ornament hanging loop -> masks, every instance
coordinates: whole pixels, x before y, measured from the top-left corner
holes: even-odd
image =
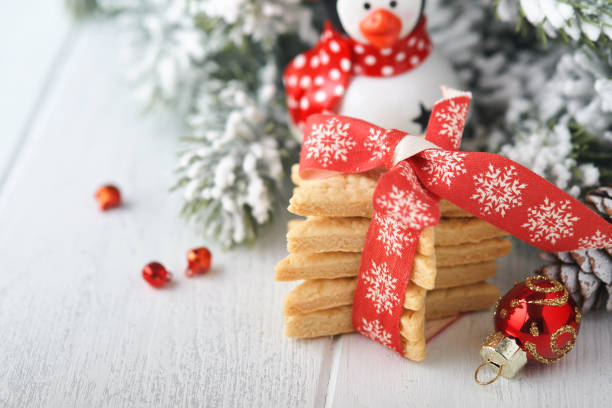
[[[491,384],[497,380],[498,380],[502,373],[503,367],[503,365],[498,366],[498,368],[497,375],[492,379],[486,382],[479,380],[478,375],[481,369],[491,362],[491,360],[487,360],[478,366],[474,374],[474,379],[477,384],[485,386]]]

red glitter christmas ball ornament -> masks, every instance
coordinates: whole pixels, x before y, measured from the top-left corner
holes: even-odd
[[[495,332],[488,336],[481,349],[481,355],[484,361],[475,373],[475,381],[483,385],[489,384],[501,376],[511,378],[524,366],[528,358],[543,363],[553,363],[559,361],[574,347],[579,330],[581,318],[581,311],[569,294],[564,285],[557,281],[543,276],[528,277],[524,282],[518,283],[497,302],[494,314]],[[497,376],[489,382],[481,382],[478,378],[478,372],[485,364],[497,372]]]
[[[202,247],[189,250],[187,254],[188,265],[185,271],[185,275],[188,277],[192,277],[195,275],[200,275],[205,274],[209,271],[211,266],[212,256],[211,252],[205,247]]]
[[[494,313],[495,329],[510,337],[517,339],[520,346],[526,350],[529,358],[544,363],[553,363],[564,357],[574,346],[579,329],[581,316],[580,310],[565,288],[560,282],[541,276],[533,276],[513,287],[499,302]]]
[[[115,208],[121,205],[121,195],[120,191],[116,186],[112,185],[104,185],[97,189],[96,193],[96,197],[100,210],[106,211],[110,209]]]
[[[161,263],[157,262],[151,262],[144,267],[142,271],[142,275],[145,280],[152,286],[156,288],[162,288],[167,282],[171,280],[172,275]]]

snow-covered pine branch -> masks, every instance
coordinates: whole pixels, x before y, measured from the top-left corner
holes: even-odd
[[[548,37],[555,38],[561,36],[575,42],[586,42],[593,45],[597,43],[610,45],[612,38],[612,2],[608,0],[500,0],[497,7],[498,16],[505,21],[517,21],[524,17],[529,23],[536,27],[541,28]]]
[[[96,0],[102,12],[118,14],[125,38],[124,53],[131,69],[128,75],[135,85],[138,94],[149,107],[159,103],[173,107],[189,125],[193,133],[180,161],[178,187],[184,188],[184,214],[195,219],[207,235],[216,238],[227,247],[255,240],[258,227],[268,222],[280,199],[279,187],[285,171],[282,162],[297,145],[290,135],[278,65],[296,53],[300,42],[314,41],[318,34],[312,23],[312,11],[298,0],[138,0]],[[282,35],[291,35],[294,46],[279,49],[278,42]]]
[[[245,88],[241,81],[211,81],[204,86],[199,95],[195,112],[190,117],[190,124],[193,129],[193,136],[181,157],[179,169],[179,185],[184,187],[184,214],[195,219],[198,225],[203,226],[205,235],[218,239],[226,247],[251,241],[255,239],[258,227],[270,221],[274,209],[278,207],[279,192],[284,174],[283,159],[297,144],[289,135],[289,130],[268,107],[276,93],[275,82],[264,83],[255,94]],[[275,67],[270,65],[263,69],[264,74],[274,78],[270,73]]]
[[[611,91],[612,59],[608,60],[587,47],[573,50],[560,43],[542,44],[534,35],[517,33],[513,23],[490,23],[494,18],[493,11],[483,6],[488,0],[471,0],[463,2],[448,0],[434,0],[429,2],[432,37],[438,48],[451,59],[474,96],[470,125],[472,133],[477,137],[466,141],[465,146],[497,151],[530,168],[576,196],[582,188],[598,184],[601,171],[609,178],[612,167],[612,95]],[[465,38],[465,43],[452,39]],[[597,152],[588,151],[597,148]]]

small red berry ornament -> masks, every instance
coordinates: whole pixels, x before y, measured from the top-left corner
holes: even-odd
[[[152,286],[156,288],[160,288],[164,286],[167,282],[171,280],[172,274],[161,264],[157,262],[151,262],[144,267],[142,271],[142,275],[145,280]]]
[[[192,277],[195,275],[199,275],[206,274],[210,269],[211,265],[212,255],[210,251],[205,247],[190,249],[187,254],[188,265],[185,271],[185,275],[188,277]]]
[[[121,205],[121,195],[120,191],[116,186],[112,185],[106,185],[99,188],[96,192],[96,197],[100,210],[105,211],[117,207]]]
[[[492,383],[501,376],[512,378],[527,362],[527,358],[546,364],[559,361],[574,347],[579,330],[581,315],[580,310],[564,286],[558,281],[538,275],[527,278],[524,282],[517,283],[506,295],[499,299],[494,312],[495,332],[488,336],[483,345],[480,353],[484,361],[476,370],[475,379],[478,384],[485,385]],[[479,370],[485,365],[497,372],[496,377],[487,382],[481,382],[478,378]]]

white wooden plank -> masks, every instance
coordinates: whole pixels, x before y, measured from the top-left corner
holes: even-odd
[[[122,67],[115,60],[118,45],[111,26],[83,27],[64,68],[50,90],[0,197],[0,334],[0,406],[84,406],[321,406],[324,400],[331,357],[331,340],[292,342],[282,336],[281,302],[288,286],[273,283],[272,267],[285,253],[285,220],[281,219],[253,249],[224,253],[212,245],[215,269],[207,276],[188,280],[181,275],[186,249],[204,244],[177,216],[182,200],[168,193],[178,140],[185,131],[171,116],[159,113],[146,119],[120,80]],[[94,188],[109,180],[121,186],[127,203],[122,209],[100,214],[93,199]],[[161,261],[176,274],[176,283],[161,291],[152,289],[140,277],[141,266],[154,259]]]
[[[376,406],[395,407],[494,407],[503,406],[514,407],[607,406],[608,392],[612,383],[608,370],[612,362],[609,350],[612,339],[612,315],[601,312],[587,315],[583,320],[581,331],[576,347],[566,358],[557,364],[546,366],[536,363],[529,364],[518,377],[512,380],[502,379],[487,387],[476,385],[473,380],[474,370],[480,361],[479,350],[483,340],[493,328],[491,311],[468,314],[428,344],[428,356],[423,363],[414,363],[404,359],[357,334],[342,337],[337,376],[329,381],[333,386],[328,395],[327,406],[334,407]],[[512,255],[500,260],[500,274],[492,281],[504,292],[511,287],[513,282],[529,276],[539,262],[535,256],[537,252],[522,243],[517,243]]]
[[[64,43],[70,26],[70,21],[61,3],[54,1],[21,0],[0,2],[0,109],[2,121],[2,133],[0,137],[0,186],[16,153],[21,139],[27,128],[31,113],[35,108],[40,95],[43,91],[53,66]]]

